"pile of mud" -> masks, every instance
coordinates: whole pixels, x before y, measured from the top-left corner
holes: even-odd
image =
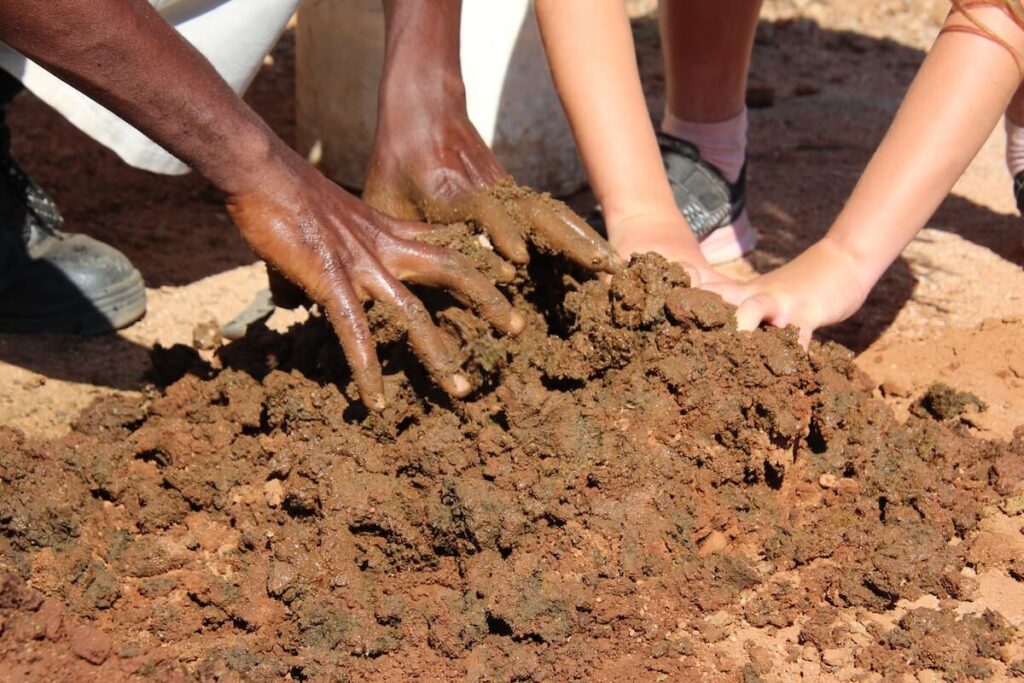
[[[65,439],[41,444],[0,428],[0,670],[39,680],[55,677],[238,680],[403,680],[414,675],[475,680],[782,679],[808,665],[855,680],[929,668],[950,680],[1010,675],[1020,669],[1017,631],[995,612],[957,609],[974,595],[977,571],[1000,564],[1024,579],[1024,566],[975,546],[984,519],[1024,509],[1024,431],[1009,445],[971,439],[956,422],[925,415],[900,425],[885,405],[872,399],[845,351],[831,346],[802,351],[791,331],[735,332],[730,310],[710,294],[687,288],[684,273],[648,255],[611,281],[543,277],[542,259],[532,269],[542,283],[509,288],[530,322],[523,336],[500,340],[470,314],[449,306],[437,318],[460,344],[480,387],[469,401],[452,402],[434,392],[398,339],[385,350],[389,409],[369,415],[355,399],[342,358],[327,328],[318,319],[286,335],[258,334],[222,349],[216,371],[181,349],[158,358],[158,370],[182,377],[144,402],[108,400],[93,406]],[[934,595],[933,604],[890,612],[900,603]]]

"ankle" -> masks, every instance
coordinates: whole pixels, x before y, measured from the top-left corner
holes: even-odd
[[[663,132],[696,145],[704,160],[719,170],[728,182],[733,183],[738,180],[746,160],[746,149],[748,124],[747,111],[745,107],[739,114],[727,120],[711,123],[700,123],[687,121],[676,116],[671,111],[666,111],[661,128]]]

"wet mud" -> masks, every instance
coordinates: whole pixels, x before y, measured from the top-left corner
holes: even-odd
[[[283,336],[261,330],[220,349],[212,362],[181,346],[154,356],[154,387],[145,402],[111,399],[93,405],[66,438],[42,443],[0,427],[0,669],[9,679],[149,680],[439,680],[777,680],[810,650],[824,672],[845,670],[850,681],[929,669],[948,681],[1013,676],[1018,631],[996,612],[965,613],[955,607],[974,597],[978,572],[1006,564],[1012,576],[1024,576],[1011,558],[977,551],[980,527],[1024,494],[1024,430],[1009,444],[972,439],[952,409],[923,410],[903,425],[876,399],[842,347],[816,345],[805,354],[792,331],[735,332],[730,309],[710,294],[690,289],[683,271],[648,255],[608,282],[570,273],[540,257],[506,289],[530,322],[519,338],[499,338],[472,314],[430,294],[437,319],[459,347],[477,391],[463,403],[439,395],[395,333],[382,349],[389,407],[379,416],[362,408],[330,330],[317,318]],[[743,636],[796,633],[781,657]],[[898,605],[930,596],[935,604],[884,619]]]

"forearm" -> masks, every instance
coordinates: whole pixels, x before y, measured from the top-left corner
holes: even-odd
[[[1018,67],[1010,52],[990,38],[961,32],[942,33],[917,75],[890,129],[827,238],[851,256],[864,280],[873,285],[926,223],[980,149],[1007,106],[1020,82]],[[974,9],[975,17],[1019,52],[1024,51],[1024,32],[1002,11],[989,8]],[[958,14],[950,19],[953,24],[966,25],[968,20]]]
[[[536,0],[536,12],[553,77],[595,192],[610,224],[629,215],[673,211],[675,205],[667,183],[640,81],[628,16],[621,0]]]
[[[465,90],[462,78],[460,59],[460,36],[462,0],[433,0],[429,2],[410,2],[406,0],[383,0],[386,23],[386,55],[380,90],[380,101],[383,108],[389,111],[412,108],[419,110],[427,108],[433,111],[465,111]]]
[[[0,40],[37,62],[141,130],[228,194],[242,193],[258,182],[261,167],[284,147],[253,111],[234,93],[202,55],[178,35],[145,0],[22,0],[0,3]]]

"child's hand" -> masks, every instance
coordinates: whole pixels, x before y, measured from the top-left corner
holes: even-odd
[[[620,257],[627,261],[631,255],[649,252],[655,252],[674,262],[679,263],[690,276],[693,288],[713,283],[732,283],[731,279],[715,271],[705,258],[691,229],[681,214],[672,207],[672,211],[631,215],[617,219],[608,216],[607,229],[610,243]]]
[[[855,259],[829,238],[825,237],[789,263],[746,284],[710,283],[703,287],[718,293],[727,301],[738,306],[736,314],[737,328],[742,331],[754,330],[763,322],[780,327],[794,324],[799,330],[801,344],[807,348],[814,330],[846,320],[861,307],[873,284]]]

